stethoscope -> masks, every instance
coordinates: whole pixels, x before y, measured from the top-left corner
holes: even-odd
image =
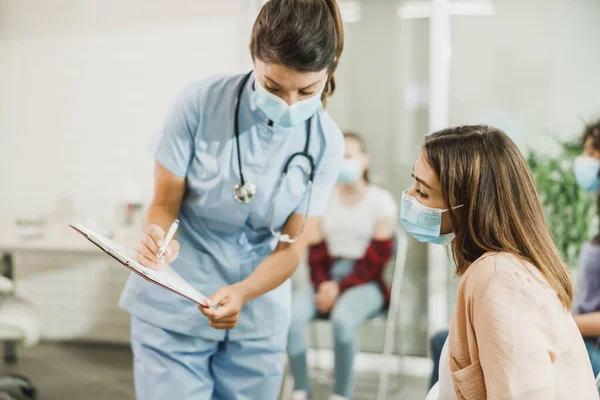
[[[278,181],[277,188],[274,197],[270,217],[270,230],[273,236],[278,237],[279,242],[295,243],[301,236],[307,222],[311,199],[315,165],[314,159],[309,152],[310,136],[311,138],[312,116],[308,122],[307,135],[304,150],[291,155],[285,164],[281,175]],[[284,181],[287,175],[289,167],[293,159],[298,156],[306,157],[310,164],[310,173],[308,181],[308,199],[304,216],[303,222],[297,236],[292,239],[286,234],[281,234],[281,232],[276,232],[274,228],[275,211],[279,194]],[[239,169],[240,181],[234,185],[233,192],[234,197],[239,203],[248,204],[254,200],[256,193],[256,185],[245,180],[242,169],[242,163],[239,136],[239,117],[240,101],[244,88],[252,73],[251,70],[242,80],[238,90],[235,108],[234,123],[234,130],[237,147],[238,169]]]

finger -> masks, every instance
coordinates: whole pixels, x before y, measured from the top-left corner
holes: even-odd
[[[199,311],[208,318],[211,320],[216,310],[212,308],[208,307],[198,306]]]
[[[235,315],[222,320],[216,320],[209,318],[208,318],[210,323],[213,324],[222,324],[235,323],[238,321],[239,317],[239,315]]]
[[[165,259],[167,264],[169,264],[173,262],[177,257],[179,252],[180,246],[178,242],[174,240],[173,240],[167,249],[163,258]]]
[[[163,229],[160,226],[152,224],[154,225],[149,225],[146,230],[146,234],[150,236],[154,241],[157,245],[158,247],[162,246],[162,243],[161,243],[164,239],[166,234],[165,233]]]
[[[138,250],[137,256],[137,260],[142,266],[154,269],[156,269],[156,264],[152,261],[146,257],[140,252]]]
[[[234,328],[236,324],[236,322],[224,323],[215,323],[211,322],[210,325],[212,327],[215,329],[222,330],[229,330]]]
[[[226,305],[214,310],[213,314],[212,315],[211,320],[216,321],[222,322],[237,316],[239,314],[239,310],[231,306],[227,305]]]
[[[211,296],[207,299],[212,303],[210,304],[219,305],[224,305],[225,303],[228,299],[229,295],[229,291],[224,288],[220,289],[219,289]]]
[[[157,254],[159,250],[159,247],[155,241],[149,234],[145,233],[144,233],[142,237],[142,241],[141,242],[146,245],[146,246],[153,254]]]
[[[239,318],[239,313],[232,314],[228,314],[224,316],[220,316],[215,309],[208,309],[205,307],[200,306],[199,309],[201,313],[207,317],[211,324],[222,324],[236,322]]]
[[[152,263],[157,264],[159,261],[155,254],[148,247],[145,242],[140,242],[139,246],[138,247],[138,252],[151,261]]]

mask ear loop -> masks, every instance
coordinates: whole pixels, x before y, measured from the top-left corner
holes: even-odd
[[[464,204],[460,205],[459,205],[452,208],[452,209],[456,209],[460,208],[464,206]],[[447,209],[441,210],[442,214],[444,212],[446,212],[450,210],[449,208]]]

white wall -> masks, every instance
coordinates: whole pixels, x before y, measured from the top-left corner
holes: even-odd
[[[598,40],[600,36],[600,3],[596,0],[497,0],[497,15],[490,17],[454,17],[452,28],[452,51],[451,124],[458,124],[481,121],[503,126],[522,147],[550,153],[557,149],[551,137],[569,139],[580,134],[583,128],[582,122],[600,118],[600,101],[598,95],[600,84]]]
[[[152,161],[145,148],[175,93],[187,82],[209,74],[241,71],[250,68],[247,46],[251,25],[261,0],[0,0],[0,219],[51,212],[62,197],[70,197],[80,212],[106,220],[113,218],[127,180],[139,183],[142,199],[150,198],[152,182]],[[597,0],[497,0],[498,15],[490,17],[452,17],[451,124],[485,122],[508,125],[509,134],[521,134],[521,144],[552,151],[546,131],[567,139],[581,130],[579,115],[587,120],[600,115],[598,96],[600,55],[598,51],[600,4]],[[347,25],[347,43],[338,74],[338,90],[328,109],[342,128],[364,133],[373,156],[373,171],[397,197],[410,181],[410,171],[427,128],[427,109],[409,110],[404,102],[404,89],[414,83],[427,87],[428,20],[399,21],[396,17],[396,0],[364,0],[362,21]],[[426,353],[426,258],[424,247],[412,241],[402,306],[404,351]],[[122,276],[115,283],[112,267],[94,270],[92,274],[55,272],[35,259],[23,259],[24,295],[50,294],[38,288],[73,276],[83,293],[87,277],[113,287],[104,300],[114,308]],[[68,304],[70,299],[57,297],[51,302],[53,316]],[[365,341],[367,347],[376,351],[377,340]],[[379,338],[380,332],[368,332],[370,338]],[[39,306],[50,303],[40,296]],[[65,266],[66,261],[52,261]]]
[[[172,98],[188,82],[210,74],[236,72],[248,68],[250,58],[247,49],[250,31],[247,16],[248,3],[241,0],[162,0],[158,1],[82,0],[0,0],[0,204],[0,218],[51,212],[62,197],[71,198],[79,211],[101,219],[111,219],[116,213],[116,206],[122,199],[126,181],[138,182],[143,200],[149,199],[152,186],[152,161],[146,151],[147,144],[160,123]]]
[[[248,18],[251,3],[243,0],[170,0],[150,1],[128,0],[0,0],[0,221],[18,216],[35,216],[52,213],[62,198],[69,198],[79,212],[109,224],[117,214],[117,205],[122,199],[126,181],[138,183],[141,198],[148,202],[152,189],[152,160],[145,148],[176,93],[188,82],[210,74],[242,71],[251,68],[248,47],[251,23]],[[67,253],[16,253],[14,260],[18,294],[39,308],[44,338],[127,341],[129,316],[118,308],[117,301],[128,271],[101,254],[83,255]]]

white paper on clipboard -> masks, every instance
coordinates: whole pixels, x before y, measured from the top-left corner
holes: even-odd
[[[186,281],[169,266],[161,270],[156,270],[145,267],[138,263],[136,259],[136,252],[113,241],[87,228],[80,223],[75,223],[69,226],[79,232],[105,252],[114,258],[122,264],[143,278],[151,282],[174,292],[200,305],[205,305],[206,296],[205,296]]]

